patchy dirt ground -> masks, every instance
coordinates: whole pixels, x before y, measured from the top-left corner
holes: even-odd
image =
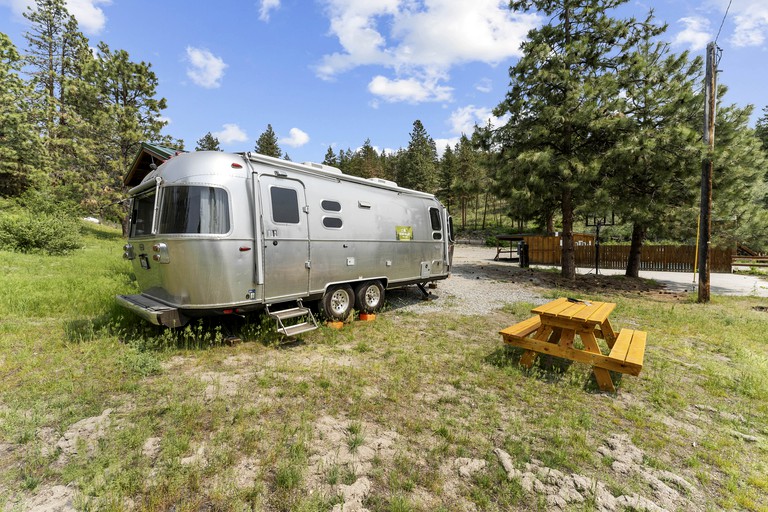
[[[593,456],[606,461],[613,473],[634,482],[641,482],[646,492],[621,492],[598,478],[559,471],[536,459],[521,465],[494,439],[485,440],[494,457],[478,458],[463,453],[449,454],[439,468],[429,468],[439,481],[439,493],[419,485],[411,491],[410,501],[421,509],[478,510],[466,497],[466,491],[476,477],[502,467],[510,481],[518,482],[536,509],[535,498],[542,499],[547,510],[650,511],[703,510],[704,491],[693,484],[691,476],[649,467],[644,452],[635,446],[626,434],[614,434],[598,447]],[[553,272],[521,268],[511,261],[492,261],[493,249],[474,247],[457,248],[453,277],[438,284],[439,301],[423,301],[413,288],[391,294],[392,313],[433,311],[490,314],[506,303],[522,300],[534,303],[544,302],[543,289],[571,290],[575,296],[588,293],[640,294],[665,301],[683,300],[686,296],[665,291],[661,285],[645,279],[629,279],[622,276],[580,275],[572,282]],[[418,439],[404,439],[394,428],[371,421],[351,421],[342,410],[324,412],[312,423],[304,481],[305,492],[340,497],[332,512],[364,512],[375,485],[376,473],[404,454],[417,465],[426,464],[420,451],[435,448],[434,433],[427,433]],[[324,346],[300,347],[293,352],[271,351],[254,356],[244,353],[226,357],[216,369],[200,370],[194,356],[177,356],[163,363],[164,372],[199,380],[202,402],[242,400],[272,405],[279,400],[276,389],[253,390],[254,380],[286,364],[308,371],[321,367],[330,373],[355,370],[369,363],[367,354],[349,350],[331,350]],[[59,454],[54,464],[61,467],[79,450],[93,451],[108,430],[120,427],[115,410],[106,407],[100,415],[78,421],[63,433],[41,428],[36,434],[44,454]],[[441,384],[415,394],[409,406],[413,414],[433,415],[440,404],[450,404],[470,415],[477,407],[478,398],[465,383],[463,388]],[[78,495],[74,486],[45,485],[16,502],[19,510],[35,512],[78,510]],[[669,430],[694,440],[705,437],[707,416],[721,414],[715,409],[692,408],[690,422],[669,418],[658,418]],[[231,483],[238,489],[247,489],[271,470],[259,458],[245,454],[233,463]],[[214,449],[206,440],[194,443],[178,461],[182,467],[208,465]],[[145,439],[140,453],[149,461],[157,460],[163,439],[155,436]],[[506,422],[522,413],[509,404],[499,404],[494,408]],[[375,383],[368,383],[362,393],[368,398],[383,394]],[[303,380],[301,370],[281,378]],[[125,509],[141,508],[130,502],[124,503]],[[728,422],[743,423],[739,418],[727,418]],[[634,399],[620,396],[619,402]]]

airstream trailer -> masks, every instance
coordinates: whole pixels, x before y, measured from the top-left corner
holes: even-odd
[[[425,293],[424,284],[449,277],[453,249],[450,218],[445,207],[431,194],[403,188],[388,180],[351,177],[332,167],[311,163],[300,164],[252,153],[193,152],[175,156],[148,174],[140,184],[129,191],[131,205],[130,226],[124,257],[131,261],[141,294],[117,296],[118,303],[154,324],[172,327],[185,325],[191,318],[214,314],[241,314],[265,308],[285,334],[292,335],[316,327],[315,320],[302,301],[319,301],[319,309],[330,319],[345,319],[353,308],[363,312],[376,312],[384,303],[385,290],[415,284]],[[303,323],[285,326],[283,319],[309,316]]]

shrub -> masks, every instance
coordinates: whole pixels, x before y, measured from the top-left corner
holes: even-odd
[[[80,238],[80,221],[71,217],[46,213],[33,213],[27,210],[23,210],[8,214],[4,214],[0,221],[0,248],[25,253],[39,252],[54,255],[63,255],[81,247]]]

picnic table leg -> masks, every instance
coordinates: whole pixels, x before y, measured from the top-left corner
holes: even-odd
[[[531,368],[538,354],[536,351],[530,350],[526,350],[521,357],[520,362],[521,365],[527,368]],[[553,328],[549,326],[544,326],[539,329],[539,331],[535,334],[534,339],[543,341],[548,340],[553,331]]]
[[[613,348],[616,338],[617,334],[613,329],[608,318],[600,325],[600,329],[605,340],[609,348]]]
[[[615,392],[615,388],[608,370],[596,367],[593,366],[593,372],[599,387],[603,391]],[[601,354],[601,352],[594,333],[590,331],[586,331],[579,333],[586,350],[594,353]]]

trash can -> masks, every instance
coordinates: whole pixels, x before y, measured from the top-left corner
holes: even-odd
[[[529,265],[529,256],[528,252],[529,246],[526,242],[520,241],[517,248],[518,252],[518,256],[520,267],[527,268]]]

